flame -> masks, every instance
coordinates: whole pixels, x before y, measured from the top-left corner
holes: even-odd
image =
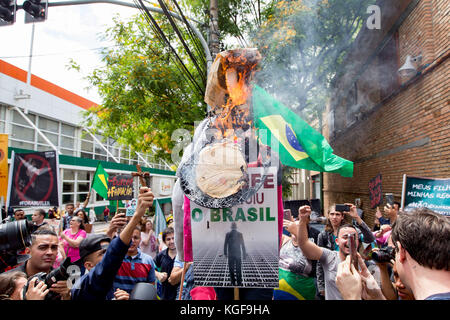
[[[252,126],[252,121],[250,115],[249,100],[251,93],[250,82],[256,67],[261,58],[258,50],[240,49],[228,51],[222,63],[222,71],[225,77],[225,81],[227,88],[227,94],[225,104],[215,110],[217,117],[214,126],[220,131],[216,133],[216,139],[220,140],[224,138],[232,140],[236,142],[238,138],[236,133],[240,129],[245,131]]]

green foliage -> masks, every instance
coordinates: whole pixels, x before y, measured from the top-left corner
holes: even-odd
[[[295,168],[287,166],[282,166],[282,183],[281,181],[282,189],[282,195],[283,199],[285,199],[291,196],[292,190],[292,185],[291,183],[293,179],[292,175]]]
[[[180,70],[178,65],[174,63],[168,48],[159,41],[142,16],[137,16],[128,22],[122,22],[116,16],[113,20],[114,25],[106,31],[105,38],[112,41],[116,44],[102,52],[104,66],[94,70],[88,78],[91,84],[97,88],[103,101],[101,105],[86,112],[86,124],[95,132],[100,132],[105,136],[109,136],[115,139],[120,143],[131,146],[134,151],[152,153],[152,147],[156,147],[155,154],[155,159],[163,159],[170,160],[170,153],[176,143],[170,139],[174,129],[183,128],[193,131],[194,121],[204,119],[206,106],[201,95],[191,88]],[[171,40],[175,48],[181,49],[165,17],[154,15],[161,27]],[[196,69],[191,65],[187,63],[187,67],[193,75],[198,77]],[[184,61],[189,61],[181,50],[177,50]]]

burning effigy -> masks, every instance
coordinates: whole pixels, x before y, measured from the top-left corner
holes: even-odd
[[[197,286],[274,288],[278,285],[278,247],[282,224],[281,173],[277,153],[272,153],[268,144],[261,141],[255,130],[252,108],[253,77],[261,60],[261,56],[257,49],[245,48],[220,52],[210,69],[205,96],[205,101],[210,108],[207,118],[202,121],[195,130],[193,142],[185,149],[177,173],[178,179],[174,187],[172,199],[174,214],[176,245],[179,259],[183,261],[194,261],[194,276]],[[228,238],[239,235],[242,253],[228,254],[224,247],[234,247],[235,243]],[[257,269],[272,270],[262,276],[249,277],[247,273]],[[234,257],[239,260],[249,258],[251,261],[242,271]],[[211,254],[215,256],[213,264],[207,262]]]
[[[218,53],[209,73],[205,97],[205,101],[211,108],[209,115],[196,130],[191,148],[186,149],[177,174],[180,179],[180,186],[186,196],[197,204],[209,208],[218,208],[229,207],[242,203],[257,192],[264,182],[264,175],[256,184],[250,185],[247,171],[248,167],[269,167],[273,159],[266,153],[267,147],[260,145],[257,140],[252,122],[251,105],[252,79],[262,58],[257,49],[236,49]]]

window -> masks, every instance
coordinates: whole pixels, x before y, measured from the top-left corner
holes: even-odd
[[[41,117],[40,116],[38,121],[39,123],[38,128],[43,130],[55,133],[59,133],[59,123],[56,121],[55,121]]]

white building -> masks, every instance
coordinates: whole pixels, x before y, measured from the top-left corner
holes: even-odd
[[[169,213],[171,209],[170,199],[175,179],[175,174],[166,163],[153,163],[151,155],[132,152],[128,147],[118,145],[114,139],[94,135],[82,126],[83,120],[82,112],[95,105],[95,103],[34,75],[27,79],[27,72],[4,61],[0,60],[0,133],[8,133],[8,157],[11,158],[11,151],[22,152],[55,150],[59,151],[60,177],[60,204],[83,202],[88,194],[94,173],[99,161],[108,173],[127,173],[136,172],[136,164],[140,164],[143,170],[151,173],[151,186],[165,213]],[[88,207],[94,207],[97,215],[101,215],[105,206],[110,204],[99,196],[92,196]]]

